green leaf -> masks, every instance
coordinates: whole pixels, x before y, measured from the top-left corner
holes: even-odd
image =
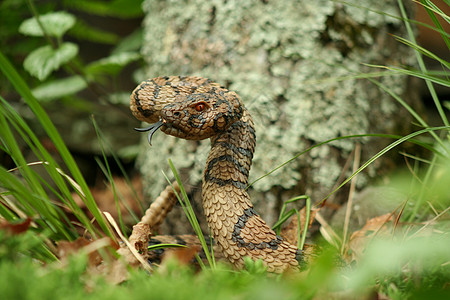
[[[143,37],[143,28],[139,28],[121,40],[114,49],[113,48],[112,54],[116,54],[124,52],[128,52],[139,51],[142,45]]]
[[[71,77],[62,79],[54,80],[50,82],[41,85],[32,90],[33,95],[40,100],[51,100],[74,94],[86,88],[87,84],[85,80],[83,80],[81,76],[73,76]]]
[[[71,8],[91,14],[94,14],[100,16],[106,16],[124,18],[134,18],[139,17],[143,15],[142,6],[143,0],[121,0],[105,1],[83,0],[73,0],[71,1],[65,1],[65,5]]]
[[[78,46],[73,43],[66,42],[61,45],[58,49],[54,49],[50,46],[44,46],[37,49],[30,53],[26,58],[24,62],[24,68],[32,75],[36,77],[42,81],[46,79],[52,71],[57,70],[62,64],[66,63],[76,56],[78,52]]]
[[[117,34],[101,29],[92,26],[85,22],[81,20],[77,20],[76,24],[71,29],[68,33],[68,35],[72,36],[78,39],[83,40],[91,41],[93,42],[106,44],[113,45],[117,44],[121,38]]]
[[[39,20],[43,27],[46,33],[51,36],[60,37],[75,24],[76,18],[71,14],[62,11],[60,12],[55,12],[46,14],[39,17]],[[18,31],[25,35],[34,36],[43,36],[44,34],[41,27],[37,21],[35,17],[22,21]]]
[[[123,52],[121,53],[115,54],[105,58],[96,61],[87,66],[86,71],[88,73],[94,74],[99,73],[117,74],[123,67],[132,62],[137,60],[142,56],[136,52]]]
[[[142,16],[143,14],[142,6],[143,0],[113,0],[110,5],[110,8],[112,12],[116,14],[116,16],[124,18],[134,18]]]
[[[450,112],[450,101],[444,101],[443,105],[444,103],[444,107],[446,107]]]
[[[113,104],[128,105],[129,105],[130,97],[130,93],[128,92],[119,92],[115,93],[112,93],[108,95],[108,101]]]

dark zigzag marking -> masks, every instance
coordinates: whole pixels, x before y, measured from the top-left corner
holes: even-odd
[[[252,138],[255,142],[256,138],[256,134],[255,130],[252,125],[248,122],[244,121],[241,119],[238,120],[232,124],[231,124],[229,128],[225,133],[231,133],[231,131],[236,130],[241,130],[243,126],[244,128],[248,134],[252,135]]]
[[[229,100],[224,97],[223,93],[220,92],[218,93],[211,91],[207,92],[212,96],[210,97],[214,97],[216,101],[213,106],[213,108],[217,108],[221,106],[219,105],[225,104],[227,105],[229,113],[230,112],[234,111],[233,110]],[[219,95],[220,97],[217,96]]]
[[[210,174],[205,174],[204,176],[205,182],[212,182],[217,184],[220,186],[232,185],[237,188],[243,190],[247,188],[247,182],[236,181],[231,179],[224,180],[224,179],[217,178],[209,175]]]
[[[272,239],[266,242],[264,241],[257,244],[250,242],[245,242],[243,237],[240,236],[241,230],[245,227],[246,223],[250,218],[254,216],[258,216],[255,210],[251,207],[246,209],[245,209],[243,215],[239,216],[238,220],[234,226],[234,229],[232,233],[232,240],[237,243],[238,247],[243,247],[251,250],[256,249],[261,249],[270,248],[273,250],[277,250],[280,243],[282,243],[282,238],[276,235],[276,239]]]
[[[209,81],[211,80],[205,78],[205,81],[198,85],[193,85],[191,88],[191,93],[194,94],[197,90],[199,88],[203,86],[205,86],[213,82]]]
[[[220,142],[216,142],[214,146],[221,146],[224,148],[232,150],[235,154],[241,154],[251,159],[253,158],[253,152],[247,148],[238,147],[231,143],[222,141],[218,141]]]
[[[226,155],[219,156],[214,158],[208,163],[205,174],[205,178],[206,176],[210,177],[210,172],[213,167],[219,162],[224,161],[232,163],[239,172],[246,177],[248,177],[249,172],[250,171],[243,166],[242,166],[238,160],[234,157],[230,155]]]
[[[238,121],[231,125],[231,127],[235,128],[236,127],[238,128],[242,126],[253,136],[253,139],[256,139],[256,134],[255,130],[252,125],[248,122],[241,120]]]
[[[234,136],[236,133],[232,131],[236,130],[240,131],[244,126],[247,130],[247,134],[249,134],[253,137],[251,139],[253,143],[255,143],[256,137],[255,131],[251,125],[250,123],[245,122],[241,120],[239,120],[234,123],[230,125],[230,126],[226,131],[220,132],[216,135],[215,139],[216,141],[221,139],[223,135],[228,136]],[[221,144],[228,144],[236,148],[238,148],[231,143],[222,141],[215,142],[213,146]],[[253,150],[249,150],[244,148],[239,148],[244,150],[245,153],[245,151],[249,151],[251,155],[245,155],[248,157],[253,158]]]
[[[138,111],[145,117],[149,117],[155,113],[151,110],[144,110],[142,106],[139,97],[139,92],[149,85],[149,82],[151,82],[157,86],[159,86],[152,80],[147,80],[140,84],[138,89],[136,90],[134,94],[134,98]]]
[[[150,81],[154,84],[155,88],[155,89],[153,93],[153,97],[154,99],[158,99],[159,93],[160,92],[160,88],[161,86],[157,84],[156,85],[156,81],[155,83],[153,79]]]
[[[226,113],[219,113],[213,118],[214,122],[212,128],[217,131],[219,131],[217,123],[220,117],[224,119],[226,124],[228,124],[230,120],[230,116]]]
[[[191,115],[186,111],[185,110],[185,115],[189,115],[188,121],[188,125],[191,127],[196,128],[200,128],[206,123],[206,119],[200,114],[196,115],[191,114]],[[200,122],[199,124],[195,124],[194,121],[195,120],[199,120]]]
[[[238,110],[234,109],[233,108],[229,100],[224,94],[228,93],[222,90],[218,91],[218,94],[215,89],[213,87],[214,91],[209,91],[210,94],[214,97],[216,101],[213,106],[213,108],[217,108],[222,104],[226,104],[228,108],[227,112],[231,114],[230,118],[231,118],[235,115],[236,115],[238,120],[242,117],[243,110],[242,106],[239,106]],[[219,95],[222,97],[217,97],[217,95]],[[238,99],[235,100],[238,101]]]

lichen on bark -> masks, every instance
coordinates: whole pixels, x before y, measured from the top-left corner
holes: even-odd
[[[339,136],[369,133],[394,133],[400,119],[407,116],[387,94],[365,80],[350,78],[356,74],[372,70],[363,64],[396,65],[409,64],[410,50],[394,40],[390,34],[402,34],[402,22],[388,15],[398,15],[396,1],[359,1],[353,6],[331,1],[219,1],[207,1],[195,0],[187,2],[148,0],[143,3],[146,16],[144,24],[145,38],[143,53],[148,65],[147,78],[165,75],[196,75],[206,77],[225,85],[239,94],[255,119],[257,138],[257,146],[250,178],[251,182],[312,145]],[[341,174],[343,163],[353,149],[355,140],[346,139],[322,146],[300,157],[272,175],[254,184],[252,193],[266,200],[264,193],[276,193],[276,201],[288,200],[282,191],[293,193],[307,193],[317,200],[328,192]],[[190,185],[199,185],[210,141],[194,142],[177,140],[159,133],[155,135],[152,149],[143,141],[143,150],[138,163],[144,176],[148,195],[154,199],[167,183],[159,170],[169,173],[167,159],[171,158],[176,166],[186,172]],[[407,80],[403,77],[389,77],[379,79],[388,87],[401,95],[407,88]],[[261,201],[257,205],[259,211],[272,210],[280,205]],[[374,152],[363,145],[363,154],[368,155]],[[377,10],[387,13],[381,15]],[[346,81],[337,79],[347,77]]]

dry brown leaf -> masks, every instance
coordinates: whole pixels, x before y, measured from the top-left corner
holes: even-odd
[[[92,241],[88,240],[83,237],[81,237],[74,241],[59,241],[57,244],[57,254],[62,262],[66,262],[68,257],[73,254],[83,251],[87,253],[89,258],[88,263],[88,267],[94,267],[99,265],[104,261],[98,250],[107,247],[112,247],[116,249],[119,247],[112,239],[106,237],[98,240]],[[109,253],[106,250],[105,253]]]
[[[133,232],[128,241],[120,230],[116,222],[108,212],[103,212],[106,218],[117,234],[123,242],[121,246],[117,251],[121,258],[113,260],[111,263],[104,263],[98,267],[98,271],[103,274],[106,274],[108,282],[115,284],[121,283],[128,279],[129,274],[128,267],[142,267],[149,271],[153,271],[147,261],[148,255],[148,241],[150,237],[150,230],[147,224],[138,223],[133,228]]]
[[[291,217],[291,220],[288,225],[281,230],[281,236],[285,239],[290,243],[294,245],[298,244],[297,243],[298,231],[298,222],[297,215],[296,214]],[[306,207],[304,207],[299,211],[300,217],[300,221],[302,230],[302,232],[305,227],[306,215]],[[308,229],[310,228],[312,224],[315,219],[315,216],[319,209],[311,209],[310,216],[309,224],[308,225]]]
[[[133,220],[130,215],[127,209],[127,205],[134,213],[140,214],[140,208],[136,200],[134,195],[125,179],[121,177],[114,177],[113,180],[118,194],[123,196],[123,201],[118,201],[121,216],[125,223],[126,224],[132,224]],[[113,191],[110,185],[105,187],[102,182],[102,184],[92,188],[91,192],[100,210],[109,212],[113,217],[114,219],[118,220],[119,216]],[[83,209],[90,217],[92,217],[85,204],[77,193],[73,193],[73,197],[77,205]],[[142,183],[140,177],[136,176],[132,178],[131,183],[137,192],[142,191]],[[143,195],[138,195],[139,199]]]
[[[349,257],[345,257],[351,261],[358,260],[362,253],[366,247],[367,243],[371,241],[375,236],[385,236],[389,234],[390,230],[387,223],[393,220],[393,216],[392,212],[387,214],[383,215],[369,219],[363,227],[363,228],[355,232],[351,235],[348,247],[351,251],[347,251],[347,253],[350,253]]]
[[[26,220],[20,223],[18,223],[12,224],[5,220],[1,220],[0,225],[0,229],[2,229],[13,235],[21,234],[22,233],[27,231],[30,226],[31,222],[31,218],[27,218]]]
[[[280,234],[285,239],[290,243],[297,246],[298,230],[298,221],[296,213],[291,219],[291,220],[287,226],[283,228]],[[311,260],[315,257],[320,250],[317,246],[306,244],[303,246],[302,257],[304,263],[309,264]],[[301,229],[305,228],[306,214],[306,206],[299,211],[300,215]],[[317,209],[312,209],[310,214],[310,218],[308,226],[308,230],[310,228],[315,219],[316,214],[321,208]]]
[[[187,265],[192,263],[196,254],[197,254],[201,251],[201,247],[197,245],[192,246],[184,248],[171,248],[166,249],[162,258],[161,264],[161,268],[164,269],[168,262],[175,260],[181,265]]]

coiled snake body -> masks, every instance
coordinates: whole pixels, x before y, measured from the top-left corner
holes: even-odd
[[[237,94],[207,79],[199,77],[167,76],[150,79],[143,82],[132,92],[130,105],[132,113],[137,119],[154,124],[144,130],[150,130],[149,142],[153,133],[159,128],[165,133],[177,137],[194,140],[211,139],[211,150],[208,156],[203,177],[202,195],[204,212],[213,236],[224,256],[234,265],[239,268],[244,266],[243,257],[247,256],[255,260],[262,259],[269,272],[282,272],[291,267],[298,266],[299,250],[276,235],[254,210],[246,189],[255,146],[255,132],[252,119]]]

